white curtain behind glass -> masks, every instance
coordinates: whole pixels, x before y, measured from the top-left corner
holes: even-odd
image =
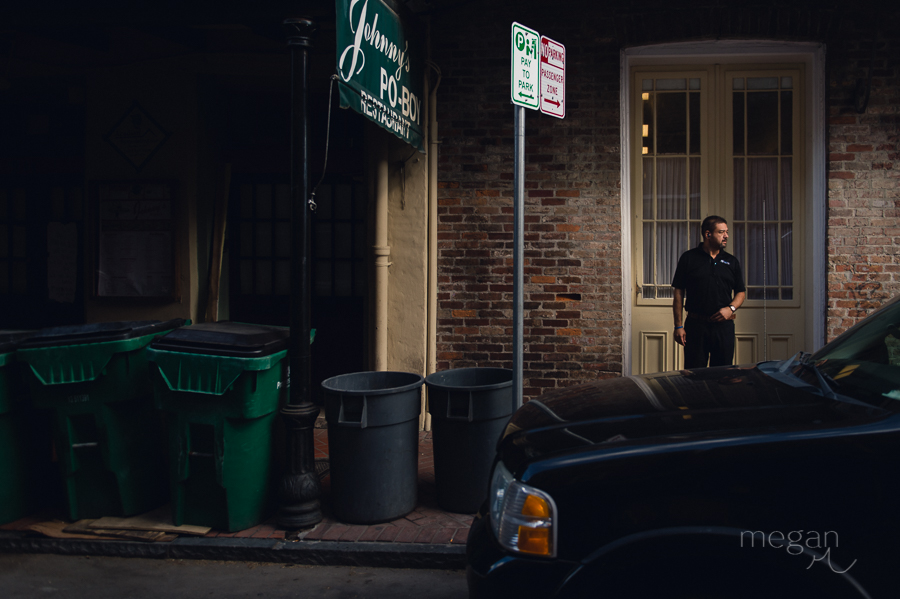
[[[687,169],[687,159],[683,157],[657,158],[657,191],[658,211],[656,255],[657,276],[656,283],[659,287],[659,297],[671,297],[670,287],[679,256],[688,248],[687,223],[688,210]]]

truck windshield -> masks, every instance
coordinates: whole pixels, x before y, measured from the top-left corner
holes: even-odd
[[[900,301],[894,300],[884,307],[825,346],[808,360],[839,385],[838,392],[862,401],[876,405],[892,404],[900,400]]]

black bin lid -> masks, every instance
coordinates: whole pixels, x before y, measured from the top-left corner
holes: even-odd
[[[21,348],[36,348],[116,341],[120,341],[157,333],[179,327],[185,323],[185,319],[174,319],[167,321],[152,320],[136,321],[107,322],[46,328],[37,332],[22,343]]]
[[[36,333],[32,330],[0,330],[0,354],[8,353],[17,349],[24,340],[25,340]]]
[[[268,356],[288,348],[290,344],[290,332],[288,328],[226,321],[212,323],[202,323],[180,328],[154,340],[151,345],[153,349],[187,353],[246,358],[254,358]]]

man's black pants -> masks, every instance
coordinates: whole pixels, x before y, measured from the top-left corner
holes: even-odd
[[[734,319],[720,322],[711,322],[698,318],[688,317],[685,321],[686,342],[684,348],[684,368],[688,369],[692,368],[720,366],[733,364],[735,345],[735,332]]]

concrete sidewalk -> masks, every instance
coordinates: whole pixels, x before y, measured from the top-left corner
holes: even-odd
[[[27,517],[0,527],[0,552],[28,552],[129,557],[255,561],[320,565],[345,565],[408,568],[464,568],[465,544],[473,516],[442,511],[436,501],[431,432],[419,432],[419,449],[418,505],[414,511],[394,521],[373,525],[349,525],[335,520],[330,509],[330,477],[326,474],[322,480],[323,521],[312,529],[299,532],[280,530],[274,518],[250,529],[233,533],[211,531],[204,537],[180,535],[170,542],[141,542],[121,540],[68,539],[48,538],[29,529],[42,518]],[[328,457],[327,429],[315,428],[316,459]]]

